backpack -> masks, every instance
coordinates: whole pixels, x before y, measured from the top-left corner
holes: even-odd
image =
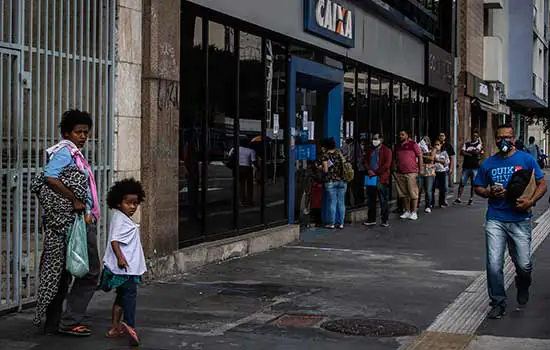
[[[340,153],[339,151],[342,162],[342,175],[345,182],[352,182],[354,178],[354,171],[353,167],[351,163],[347,161],[341,152]]]

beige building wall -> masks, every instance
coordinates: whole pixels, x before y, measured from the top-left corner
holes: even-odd
[[[117,0],[117,7],[118,18],[117,27],[117,56],[115,82],[116,99],[115,103],[114,138],[113,142],[114,152],[114,181],[131,177],[141,180],[141,118],[142,114],[141,103],[142,57],[142,0]],[[140,211],[135,216],[136,221],[140,222]]]

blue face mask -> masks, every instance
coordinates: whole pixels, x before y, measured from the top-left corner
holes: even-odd
[[[498,141],[496,144],[500,152],[505,153],[507,153],[511,151],[513,146],[511,142],[507,140],[500,140],[502,141]]]

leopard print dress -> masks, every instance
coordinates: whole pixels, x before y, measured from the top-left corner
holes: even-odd
[[[34,178],[31,183],[31,191],[37,195],[43,214],[43,251],[40,262],[39,277],[39,286],[35,318],[33,324],[39,327],[46,312],[47,308],[57,294],[62,274],[65,267],[66,245],[66,234],[74,221],[75,217],[71,201],[59,194],[53,191],[50,187],[45,185],[45,178],[43,172]],[[61,172],[58,178],[62,183],[74,193],[78,200],[86,201],[88,181],[86,175],[75,166],[67,166]]]

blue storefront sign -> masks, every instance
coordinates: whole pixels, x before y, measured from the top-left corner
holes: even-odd
[[[348,48],[354,48],[355,30],[354,32],[355,15],[354,11],[337,0],[304,0],[304,29],[308,32],[327,39]]]

